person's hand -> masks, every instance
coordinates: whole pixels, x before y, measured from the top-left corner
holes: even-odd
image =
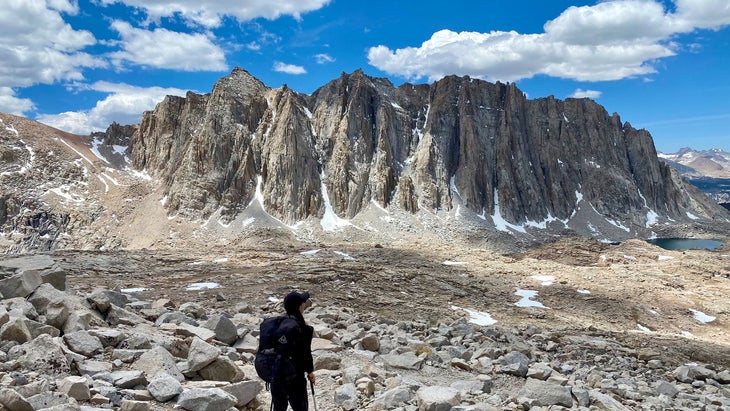
[[[314,373],[309,373],[308,372],[307,377],[312,384],[315,384],[316,382],[316,377]]]

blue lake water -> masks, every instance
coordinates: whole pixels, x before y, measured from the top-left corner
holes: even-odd
[[[695,239],[669,238],[659,238],[647,240],[650,244],[656,245],[664,249],[669,250],[677,251],[693,249],[701,249],[714,250],[724,244],[718,240]]]

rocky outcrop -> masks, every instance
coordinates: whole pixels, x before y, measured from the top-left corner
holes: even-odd
[[[691,189],[671,168],[658,160],[651,136],[644,130],[637,130],[590,99],[558,100],[552,97],[530,100],[513,84],[491,83],[466,77],[449,76],[431,85],[393,85],[387,80],[368,77],[361,70],[341,76],[306,97],[287,88],[269,89],[243,69],[237,69],[217,83],[211,94],[167,98],[153,111],[144,114],[141,126],[132,139],[133,164],[164,179],[169,211],[206,216],[220,210],[223,215],[234,216],[253,202],[258,188],[265,211],[288,223],[325,215],[327,203],[339,217],[354,218],[373,202],[384,208],[395,207],[415,214],[418,210],[447,211],[462,206],[496,226],[543,227],[552,222],[566,229],[579,211],[634,231],[647,228],[661,219],[687,220],[689,214],[710,219],[726,213]],[[586,222],[573,224],[572,229],[589,233]]]
[[[321,410],[415,410],[590,409],[631,410],[674,409],[702,409],[716,411],[730,408],[730,371],[721,363],[687,363],[660,348],[634,348],[597,329],[583,333],[576,329],[546,330],[531,324],[519,329],[498,325],[483,326],[470,323],[466,316],[453,321],[402,320],[395,321],[335,304],[315,305],[305,313],[306,321],[314,326],[313,356],[317,378],[316,400]],[[138,292],[99,290],[85,295],[72,290],[60,291],[46,283],[27,295],[0,300],[0,323],[3,331],[20,324],[34,324],[35,338],[20,341],[6,338],[0,339],[0,407],[11,410],[176,409],[196,410],[268,409],[270,398],[254,371],[255,334],[262,319],[282,310],[281,302],[269,302],[255,308],[239,304],[240,310],[220,314],[214,300],[199,304],[194,311],[165,300],[147,300]],[[76,316],[99,319],[81,324],[68,315],[66,322],[48,322],[48,312],[52,306],[70,307]],[[216,331],[222,314],[238,329],[234,345],[221,341]],[[137,313],[134,323],[115,325],[108,317],[116,309]],[[189,332],[197,327],[212,332],[204,339]],[[158,322],[166,314],[174,314],[175,321]]]

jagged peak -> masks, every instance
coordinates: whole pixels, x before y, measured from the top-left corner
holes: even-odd
[[[214,94],[218,90],[225,90],[241,92],[251,91],[255,93],[260,93],[270,89],[263,82],[241,67],[235,67],[230,74],[218,80],[214,86],[213,90]]]

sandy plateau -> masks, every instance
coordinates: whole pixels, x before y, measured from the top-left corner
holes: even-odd
[[[523,328],[531,324],[547,330],[610,336],[633,348],[650,348],[661,352],[678,364],[693,361],[730,365],[730,290],[729,251],[669,251],[635,240],[613,246],[586,240],[565,240],[520,254],[501,254],[479,249],[441,246],[427,243],[413,244],[351,244],[332,245],[293,243],[266,239],[257,247],[212,247],[208,250],[154,250],[91,252],[71,251],[57,252],[55,258],[69,273],[68,286],[81,292],[88,292],[100,286],[117,289],[142,288],[141,294],[148,299],[168,298],[178,305],[191,300],[216,310],[225,311],[242,302],[272,310],[271,298],[280,298],[292,288],[311,292],[317,305],[347,307],[362,319],[381,317],[397,320],[421,320],[431,324],[448,323],[460,316],[470,317],[468,312],[487,314],[500,325]],[[520,290],[538,291],[531,300],[545,307],[518,306]],[[194,283],[209,283],[218,288],[188,289]]]

